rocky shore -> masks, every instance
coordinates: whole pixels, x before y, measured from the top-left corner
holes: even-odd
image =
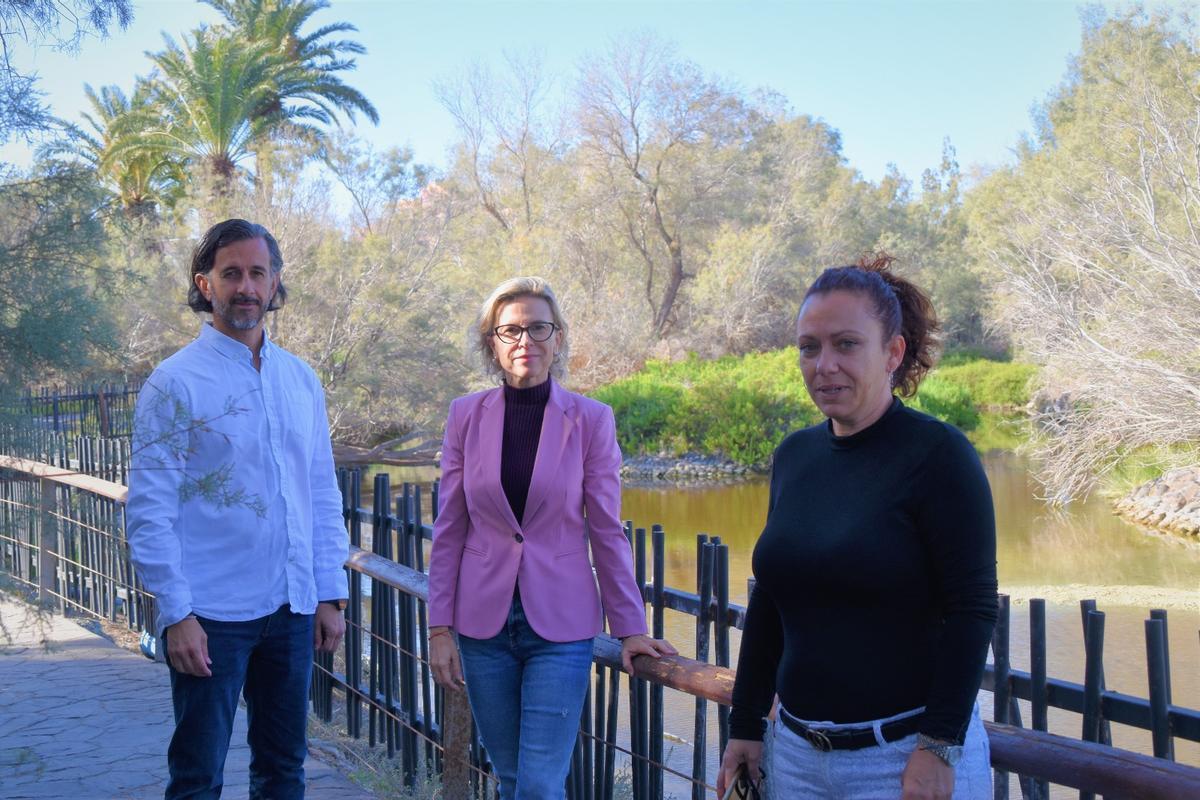
[[[1141,486],[1114,504],[1117,513],[1137,524],[1184,536],[1200,538],[1200,466],[1170,470],[1160,477]]]
[[[686,454],[682,456],[648,455],[626,457],[621,469],[621,476],[626,483],[635,484],[662,483],[684,484],[691,483],[722,483],[762,473],[752,468],[713,456]]]

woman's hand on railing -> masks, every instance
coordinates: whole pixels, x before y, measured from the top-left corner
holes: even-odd
[[[207,635],[195,616],[190,615],[166,628],[167,652],[172,667],[178,672],[198,677],[211,677],[212,673],[210,668],[211,662],[207,648]]]
[[[665,639],[655,639],[643,634],[639,634],[625,637],[622,641],[621,658],[623,668],[627,674],[634,675],[634,670],[632,660],[636,655],[648,655],[656,659],[664,655],[677,655],[679,651]]]
[[[757,787],[762,778],[761,767],[763,744],[760,740],[731,739],[727,742],[717,779],[716,788],[718,797],[724,797],[727,788],[734,780],[740,766],[745,763],[746,773]]]
[[[461,691],[465,685],[459,653],[452,631],[448,626],[441,626],[430,629],[430,661],[435,681],[444,688],[454,691]]]

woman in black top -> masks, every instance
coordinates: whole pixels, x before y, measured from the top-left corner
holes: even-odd
[[[730,736],[717,784],[721,792],[742,764],[753,779],[759,777],[765,719],[777,694],[780,701],[768,774],[775,797],[954,798],[991,797],[987,743],[974,705],[997,612],[994,516],[989,488],[977,455],[962,434],[953,427],[906,407],[895,395],[911,396],[933,361],[937,323],[929,299],[916,287],[888,270],[889,256],[825,271],[808,290],[797,321],[801,367],[806,387],[827,422],[789,435],[775,452],[767,521],[752,558],[756,583],[750,598],[734,689]]]

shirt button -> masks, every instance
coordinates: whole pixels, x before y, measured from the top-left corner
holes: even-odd
[[[516,542],[521,543],[524,541],[524,536],[520,533],[516,533],[513,538],[514,538]]]

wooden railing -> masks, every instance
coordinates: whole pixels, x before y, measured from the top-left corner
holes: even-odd
[[[414,781],[421,766],[440,772],[446,797],[485,796],[487,755],[480,750],[463,696],[432,688],[429,675],[427,626],[424,611],[428,583],[423,571],[424,545],[430,527],[422,522],[420,489],[407,486],[396,500],[396,514],[386,476],[377,479],[374,510],[358,509],[358,473],[342,473],[346,520],[356,544],[347,563],[352,593],[344,653],[317,658],[312,696],[315,715],[328,721],[340,715],[348,734],[384,747]],[[141,590],[128,558],[123,521],[125,486],[45,463],[0,455],[0,570],[60,609],[123,620],[133,629],[149,627],[153,598]],[[681,657],[637,658],[634,681],[627,681],[628,715],[618,720],[621,690],[619,643],[602,635],[594,645],[595,679],[582,722],[567,795],[575,800],[613,798],[615,762],[627,755],[632,797],[662,797],[664,770],[691,784],[694,797],[709,790],[702,769],[688,775],[663,764],[661,757],[661,699],[655,724],[652,697],[665,689],[728,708],[734,673],[729,667]],[[1037,796],[1041,781],[1113,798],[1200,798],[1200,768],[1097,744],[999,723],[987,723],[994,769],[1019,775],[1024,796]],[[1155,719],[1166,720],[1169,737],[1200,741],[1200,712],[1109,692],[1008,670],[1005,662],[989,672],[991,683],[999,688],[996,708],[1005,710],[1036,689],[1042,701],[1091,715],[1097,730],[1105,720],[1151,729]],[[641,581],[658,629],[663,608],[692,609],[708,624],[739,624],[742,610],[727,604],[727,589],[713,592],[712,575],[721,571],[720,545],[703,542],[699,551],[712,553],[707,583],[702,569],[698,594],[666,589],[656,560],[653,584],[646,585],[645,537],[631,533]],[[364,521],[370,525],[372,552],[361,548]],[[713,752],[722,748],[726,733],[720,731]],[[629,748],[618,744],[618,733],[628,735]]]

